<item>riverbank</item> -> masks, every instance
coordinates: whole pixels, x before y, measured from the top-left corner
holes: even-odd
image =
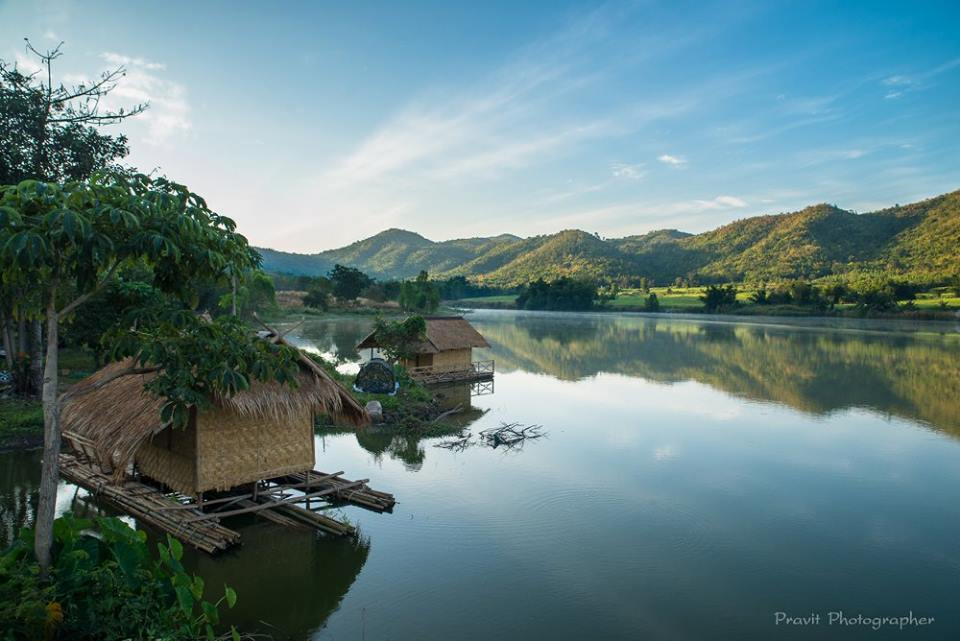
[[[899,301],[897,310],[880,311],[863,309],[851,304],[840,304],[825,308],[813,306],[789,304],[759,304],[750,302],[748,292],[738,292],[737,304],[720,310],[708,311],[700,298],[700,293],[689,288],[684,290],[664,291],[651,290],[657,297],[658,308],[654,310],[647,305],[645,296],[629,294],[595,305],[591,310],[557,310],[553,311],[654,313],[669,314],[711,314],[758,317],[808,317],[866,319],[894,319],[928,321],[951,321],[960,319],[960,298],[920,298],[909,301]],[[516,310],[516,295],[471,298],[445,302],[453,309],[489,309]],[[945,306],[939,305],[942,300]]]

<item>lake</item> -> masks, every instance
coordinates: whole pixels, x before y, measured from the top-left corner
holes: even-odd
[[[449,397],[485,412],[468,427],[472,433],[507,422],[542,425],[547,435],[512,451],[475,444],[457,452],[434,446],[445,438],[426,439],[380,432],[318,434],[318,468],[364,479],[398,497],[394,514],[377,514],[350,507],[340,511],[363,532],[359,543],[328,539],[255,521],[243,526],[244,547],[219,559],[193,554],[187,560],[212,585],[227,582],[241,595],[234,621],[281,639],[662,639],[695,640],[840,639],[960,639],[960,335],[955,324],[745,320],[613,314],[527,313],[489,310],[468,317],[493,346],[474,357],[497,361],[493,389],[448,389]],[[32,514],[39,454],[1,454],[0,498],[5,536]],[[370,319],[348,317],[310,322],[294,331],[297,343],[339,360],[344,371],[357,367],[353,346],[369,327]],[[87,513],[97,508],[84,492],[62,484],[60,506]],[[901,629],[887,621],[859,622],[856,617],[902,617],[911,613],[935,622]],[[790,625],[782,618],[820,616],[820,624]],[[828,613],[843,611],[845,621],[829,622]]]

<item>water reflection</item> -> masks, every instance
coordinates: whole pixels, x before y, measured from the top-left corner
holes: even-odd
[[[325,447],[326,436],[353,435],[361,448],[373,455],[374,461],[379,463],[384,457],[401,462],[408,471],[417,471],[421,469],[426,457],[425,441],[438,439],[456,430],[467,428],[484,415],[485,411],[473,406],[472,399],[477,394],[487,395],[493,392],[491,381],[485,381],[481,384],[455,384],[434,388],[438,409],[443,412],[450,411],[454,413],[444,417],[443,428],[434,429],[429,423],[419,430],[398,429],[388,426],[369,426],[359,430],[347,427],[325,426],[317,430],[321,440],[321,448]]]
[[[741,398],[779,403],[808,413],[823,414],[855,407],[918,421],[960,437],[960,379],[958,375],[959,335],[870,333],[818,328],[815,332],[791,327],[704,322],[618,315],[582,317],[479,313],[470,319],[490,342],[499,372],[517,370],[547,374],[563,380],[577,381],[603,373],[615,373],[666,383],[694,380]]]
[[[270,523],[258,522],[242,527],[243,546],[225,556],[213,557],[191,549],[185,551],[185,565],[204,578],[206,584],[216,591],[225,583],[236,589],[239,596],[237,607],[226,614],[225,623],[232,624],[246,633],[260,633],[277,640],[308,638],[313,631],[319,629],[340,604],[361,571],[369,555],[369,541],[326,538],[307,528],[280,527]]]
[[[36,451],[0,453],[0,549],[4,548],[14,540],[21,526],[32,525],[37,503],[37,490],[39,485],[40,453]]]

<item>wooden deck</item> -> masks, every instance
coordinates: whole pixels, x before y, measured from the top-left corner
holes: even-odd
[[[257,514],[277,524],[293,527],[310,527],[336,536],[355,536],[355,527],[317,512],[332,505],[350,504],[379,512],[390,512],[395,504],[394,495],[374,490],[366,485],[366,480],[352,481],[342,478],[342,472],[329,474],[314,470],[266,480],[242,490],[200,501],[172,492],[166,492],[152,485],[131,478],[118,485],[107,475],[73,454],[60,454],[61,475],[67,480],[91,492],[120,510],[207,553],[214,554],[241,543],[241,533],[221,525],[221,520],[243,514]]]
[[[406,371],[410,377],[425,385],[431,385],[455,382],[471,382],[489,380],[493,379],[495,371],[495,365],[494,360],[472,362],[468,367],[462,366],[425,366],[410,368]]]

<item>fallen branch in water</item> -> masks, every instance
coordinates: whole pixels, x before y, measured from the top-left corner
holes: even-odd
[[[476,443],[472,440],[472,434],[469,433],[434,444],[433,446],[457,452],[461,452],[465,450]]]
[[[527,440],[540,438],[545,435],[541,425],[531,425],[523,426],[518,423],[501,423],[501,427],[482,430],[479,434],[481,443],[494,448],[503,446],[509,449],[521,446]]]
[[[457,406],[440,414],[430,422],[436,423],[447,417],[451,415],[456,414],[462,411],[462,405],[457,405]]]

